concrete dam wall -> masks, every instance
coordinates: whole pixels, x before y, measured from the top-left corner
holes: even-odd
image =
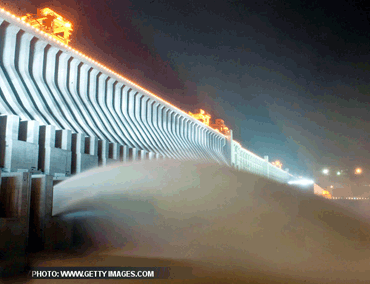
[[[141,159],[170,158],[182,160],[197,159],[208,162],[214,162],[253,172],[280,181],[286,181],[291,175],[244,148],[229,135],[225,135],[206,125],[155,95],[100,64],[87,56],[24,22],[10,13],[0,9],[0,113],[2,117],[1,141],[12,141],[12,154],[4,153],[3,146],[0,166],[4,171],[9,172],[19,169],[35,169],[47,174],[65,174],[78,173],[93,166],[104,165],[111,160],[124,161]],[[33,157],[33,162],[19,164],[17,154],[25,153],[24,148],[30,153],[27,158]],[[67,165],[58,166],[61,159],[66,161]]]
[[[203,160],[227,164],[224,151],[226,137],[133,83],[105,68],[100,64],[88,58],[42,33],[2,14],[0,29],[1,44],[0,49],[0,113],[17,115],[23,121],[37,121],[41,125],[52,125],[58,130],[63,129],[119,145],[163,156],[182,160],[198,158]]]
[[[124,162],[151,159],[168,159],[189,160],[194,159],[226,165],[284,182],[291,178],[290,174],[270,164],[267,158],[263,159],[244,148],[229,135],[223,135],[155,95],[68,46],[23,22],[12,14],[0,9],[0,184],[1,188],[0,199],[1,206],[0,225],[2,232],[0,245],[1,267],[10,274],[20,272],[26,263],[25,254],[30,249],[38,250],[63,247],[65,235],[59,235],[57,231],[71,232],[71,228],[64,228],[63,222],[56,217],[52,217],[53,187],[58,182],[78,173],[114,162]]]

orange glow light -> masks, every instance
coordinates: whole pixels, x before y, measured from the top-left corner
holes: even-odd
[[[199,113],[192,114],[194,113],[189,112],[189,115],[202,122],[206,125],[209,126],[210,121],[211,117],[208,113],[207,115],[204,110],[201,109],[200,108]]]
[[[279,168],[280,169],[282,169],[282,164],[278,159],[277,161],[270,163],[273,165]]]
[[[215,124],[210,124],[210,128],[211,127],[217,131],[224,134],[224,135],[228,135],[230,134],[229,129],[229,128],[225,126],[224,121],[221,119],[216,119],[215,122]]]
[[[332,198],[332,196],[329,191],[325,190],[323,190],[323,194],[322,192],[323,197],[330,199]]]
[[[69,44],[70,40],[70,36],[73,29],[72,24],[65,19],[60,15],[55,12],[49,8],[42,9],[38,9],[37,15],[27,14],[20,19],[33,27],[39,30],[47,33],[49,37],[53,37],[53,39],[59,40],[65,44]]]

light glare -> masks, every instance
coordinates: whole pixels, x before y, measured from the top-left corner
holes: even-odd
[[[310,185],[314,183],[314,181],[313,180],[305,179],[298,179],[300,180],[289,181],[288,184],[306,185]]]

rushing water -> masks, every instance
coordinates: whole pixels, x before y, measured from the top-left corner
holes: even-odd
[[[36,265],[117,266],[187,266],[193,269],[192,274],[197,277],[209,277],[178,281],[182,283],[345,283],[355,283],[356,279],[370,281],[370,226],[365,217],[312,194],[247,173],[220,166],[189,161],[163,160],[129,164],[118,164],[85,172],[57,185],[54,190],[53,214],[75,222],[75,240],[81,257],[63,261],[38,259]],[[133,283],[151,283],[135,279]],[[99,250],[89,256],[83,253]],[[86,279],[78,283],[91,283]]]

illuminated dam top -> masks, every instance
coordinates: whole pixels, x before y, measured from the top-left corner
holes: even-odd
[[[19,17],[2,8],[1,7],[0,11],[5,16],[17,21],[24,26],[22,28],[27,30],[27,28],[48,40],[53,42],[61,47],[67,51],[72,52],[75,57],[81,57],[97,67],[102,69],[117,78],[125,81],[133,85],[138,89],[154,97],[162,102],[166,105],[168,105],[180,112],[185,116],[194,120],[199,121],[198,119],[195,119],[190,115],[184,111],[178,108],[174,105],[141,86],[132,81],[109,68],[85,54],[73,48],[66,43],[66,41],[62,40],[54,35],[49,33],[45,30],[40,29],[42,25],[31,24],[29,21],[29,16]],[[208,125],[204,124],[210,129],[223,136],[223,134],[217,131]],[[47,11],[53,11],[46,7]],[[38,11],[43,11],[43,9]]]
[[[211,116],[202,110],[196,113],[187,113],[155,94],[123,76],[112,70],[85,54],[69,46],[71,32],[73,31],[73,24],[61,15],[56,13],[49,8],[39,9],[37,15],[28,14],[20,18],[1,7],[0,12],[2,18],[12,24],[31,34],[36,34],[36,36],[47,43],[52,42],[53,46],[57,48],[68,56],[72,57],[94,68],[98,72],[104,73],[114,80],[122,81],[126,84],[132,86],[144,94],[157,100],[166,107],[177,111],[185,118],[218,137],[217,139],[232,140],[232,131],[227,127],[222,119],[216,119],[214,124],[210,123]],[[292,175],[282,170],[282,164],[279,162],[270,163],[266,158],[264,159],[244,148],[236,141],[231,141],[232,145],[231,149],[231,153],[227,154],[230,158],[231,164],[240,169],[250,170],[253,167],[256,174],[264,168],[263,163],[269,164],[271,170],[264,169],[265,174],[268,175],[274,172],[279,176],[279,173],[290,176]],[[210,147],[205,139],[205,134],[196,134],[199,140],[197,143],[201,143],[201,146],[194,147],[202,147],[203,151],[207,151]],[[226,142],[218,142],[217,150],[220,154],[223,150],[221,144]]]

